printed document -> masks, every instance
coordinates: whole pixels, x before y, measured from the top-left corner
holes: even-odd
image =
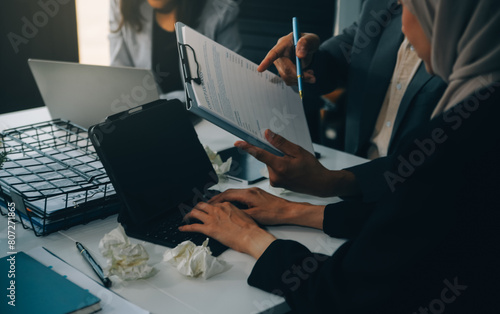
[[[188,27],[178,24],[182,31],[182,38],[179,43],[189,45],[184,51],[187,56],[190,78],[201,78],[201,85],[193,81],[187,84],[188,97],[194,98],[195,102],[191,110],[198,114],[199,108],[205,112],[204,118],[210,120],[206,113],[219,118],[217,125],[240,137],[243,133],[266,146],[270,146],[264,136],[264,130],[269,129],[296,144],[313,153],[312,143],[303,108],[302,102],[297,92],[285,84],[281,78],[269,71],[258,73],[256,64],[217,43]],[[192,86],[193,95],[189,95],[190,89],[188,85]]]

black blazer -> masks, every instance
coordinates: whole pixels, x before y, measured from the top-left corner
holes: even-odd
[[[324,42],[314,57],[311,67],[315,73],[318,84],[304,84],[305,92],[325,94],[339,87],[345,87],[347,91],[346,100],[346,110],[345,151],[359,156],[366,157],[370,139],[389,86],[397,60],[397,54],[404,37],[401,31],[401,16],[402,10],[395,0],[366,0],[359,21],[343,31],[343,33]],[[401,103],[394,126],[388,153],[392,153],[400,144],[400,140],[411,130],[417,126],[430,120],[431,115],[447,85],[438,77],[429,75],[422,64],[412,80]]]
[[[285,297],[288,304],[299,313],[443,313],[500,313],[498,280],[500,276],[500,179],[500,134],[497,127],[497,121],[500,114],[500,82],[485,89],[420,127],[407,137],[394,155],[372,161],[363,165],[364,171],[355,173],[365,198],[328,205],[324,215],[324,231],[331,236],[350,239],[331,256],[311,253],[307,248],[293,241],[275,240],[257,262],[248,280],[248,284]]]

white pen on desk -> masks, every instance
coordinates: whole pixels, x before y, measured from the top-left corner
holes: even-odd
[[[111,287],[112,282],[109,278],[105,277],[104,273],[103,273],[102,269],[92,257],[90,254],[81,243],[77,242],[76,241],[76,246],[80,253],[84,258],[90,265],[105,287],[107,288]]]

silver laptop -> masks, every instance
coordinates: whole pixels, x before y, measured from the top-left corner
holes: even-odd
[[[68,120],[82,127],[87,128],[104,120],[108,116],[141,105],[154,101],[159,99],[159,91],[152,70],[123,67],[98,66],[75,63],[30,59],[28,62],[44,102],[48,109],[52,118],[60,118]]]

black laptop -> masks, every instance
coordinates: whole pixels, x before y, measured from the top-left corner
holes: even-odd
[[[178,231],[178,226],[184,224],[182,217],[201,201],[206,201],[218,192],[209,189],[218,183],[218,178],[206,153],[198,138],[184,105],[178,100],[159,100],[109,117],[102,123],[89,128],[89,136],[103,165],[123,204],[118,220],[123,226],[128,236],[173,248],[187,239],[200,246],[207,237],[199,233],[187,233]],[[228,248],[210,238],[209,247],[215,257]]]

